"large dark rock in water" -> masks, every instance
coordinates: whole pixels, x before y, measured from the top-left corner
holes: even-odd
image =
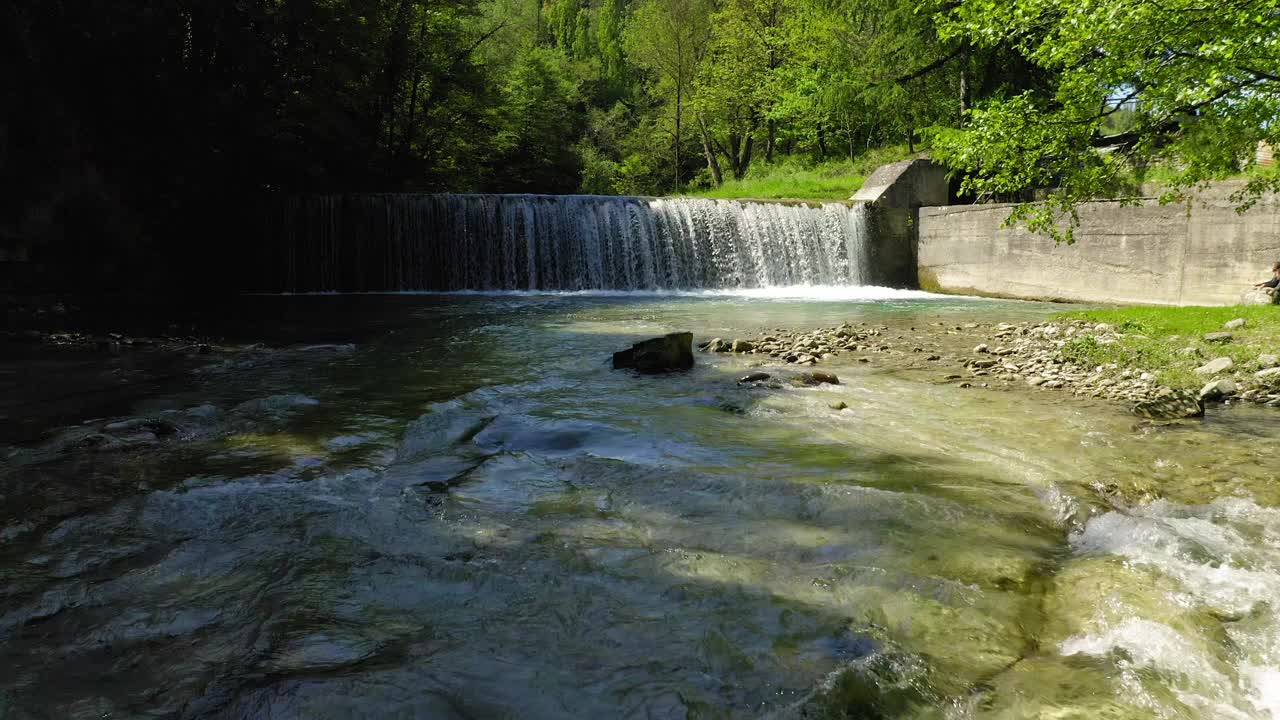
[[[613,369],[633,369],[643,373],[659,373],[693,368],[694,362],[692,344],[693,336],[691,332],[678,332],[636,343],[631,349],[613,353]]]

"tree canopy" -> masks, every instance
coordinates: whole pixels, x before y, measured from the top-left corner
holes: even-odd
[[[966,126],[941,131],[937,149],[941,158],[964,173],[964,189],[977,196],[1018,194],[1035,188],[1054,188],[1047,203],[1019,208],[1014,219],[1027,218],[1033,227],[1070,241],[1071,227],[1058,222],[1081,201],[1113,193],[1120,178],[1155,161],[1169,169],[1167,199],[1192,186],[1251,166],[1258,143],[1280,141],[1280,3],[1275,0],[1127,0],[1102,3],[1073,0],[966,0],[938,16],[940,37],[988,49],[1007,48],[1033,63],[1046,81],[1025,91],[991,96],[968,113]],[[1280,190],[1280,175],[1256,175],[1235,197],[1245,208],[1263,192]]]

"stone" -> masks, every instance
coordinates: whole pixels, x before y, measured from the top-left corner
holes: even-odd
[[[1203,338],[1205,342],[1222,343],[1231,342],[1234,337],[1232,333],[1228,332],[1215,332],[1206,334]]]
[[[731,344],[720,338],[714,338],[700,345],[699,349],[706,352],[728,352],[731,348]]]
[[[1204,412],[1203,403],[1197,394],[1189,391],[1175,391],[1164,387],[1161,392],[1155,396],[1138,401],[1132,408],[1133,413],[1142,417],[1161,420],[1197,417],[1203,416]]]
[[[771,375],[765,372],[753,372],[740,378],[737,382],[741,384],[766,381],[770,379]]]
[[[972,362],[972,367],[977,368],[989,368],[994,366],[998,364],[998,361],[993,359],[984,359]]]
[[[637,343],[629,349],[613,353],[613,369],[633,369],[642,373],[660,373],[679,370],[687,370],[693,367],[692,340],[692,332],[674,332],[658,338],[654,338]]]
[[[1246,325],[1246,320],[1243,318],[1236,318],[1225,323],[1224,328],[1228,330],[1233,330],[1241,328]]]
[[[1274,367],[1256,372],[1254,376],[1255,378],[1264,380],[1272,378],[1280,378],[1280,367]]]
[[[115,435],[132,435],[142,433],[150,433],[154,436],[169,436],[177,433],[178,429],[174,424],[166,420],[157,418],[135,418],[108,423],[102,427],[102,431]]]
[[[1195,369],[1194,372],[1199,375],[1214,375],[1231,370],[1234,366],[1233,360],[1228,357],[1219,357]]]
[[[975,353],[987,353],[990,347],[984,343],[976,346],[973,351]]]
[[[847,403],[841,401],[832,403],[828,406],[832,409],[838,411],[843,410],[848,408]]]
[[[1259,366],[1265,369],[1280,366],[1280,356],[1272,354],[1263,354],[1258,357],[1257,361]]]
[[[747,353],[752,351],[755,349],[755,345],[751,342],[746,340],[736,339],[731,343],[731,352],[736,353]]]
[[[1200,390],[1199,397],[1203,400],[1214,400],[1233,395],[1237,392],[1237,387],[1234,381],[1228,378],[1211,381]]]
[[[1239,301],[1239,305],[1268,305],[1280,303],[1280,294],[1271,289],[1259,288],[1251,288],[1242,294]]]
[[[795,381],[799,384],[807,386],[814,386],[822,384],[830,384],[837,385],[841,383],[835,374],[821,371],[815,371],[813,372],[807,372],[796,376]]]

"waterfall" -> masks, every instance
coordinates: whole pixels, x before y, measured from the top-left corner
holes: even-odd
[[[267,229],[264,246],[275,255],[274,291],[627,290],[741,289],[801,285],[863,285],[873,281],[865,205],[832,203],[812,204],[680,198],[457,194],[366,194],[335,196],[301,196],[282,201]]]

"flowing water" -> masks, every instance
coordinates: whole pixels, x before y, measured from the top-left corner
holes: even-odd
[[[581,196],[430,194],[370,194],[335,196],[301,196],[280,203],[265,229],[262,289],[293,291],[554,290],[558,291],[758,288],[802,285],[853,286],[875,283],[865,205],[837,203],[815,204],[700,199]]]
[[[0,478],[0,717],[9,718],[1280,718],[1280,492],[1275,483],[1277,424],[1263,409],[1219,408],[1202,422],[1153,426],[1115,407],[1049,391],[962,389],[933,373],[843,358],[829,364],[842,385],[754,391],[735,385],[748,359],[702,355],[691,373],[645,378],[607,368],[610,352],[672,328],[728,338],[766,328],[869,322],[905,334],[962,322],[1036,319],[1058,308],[858,289],[825,300],[730,296],[399,296],[252,298],[224,312],[247,335],[270,339],[277,348],[156,365],[128,355],[0,363],[0,410],[11,430]],[[82,399],[101,418],[88,426],[63,409],[57,429],[40,398],[89,370],[119,388],[106,400]],[[88,447],[84,435],[111,419],[165,417],[179,432],[113,450]]]

